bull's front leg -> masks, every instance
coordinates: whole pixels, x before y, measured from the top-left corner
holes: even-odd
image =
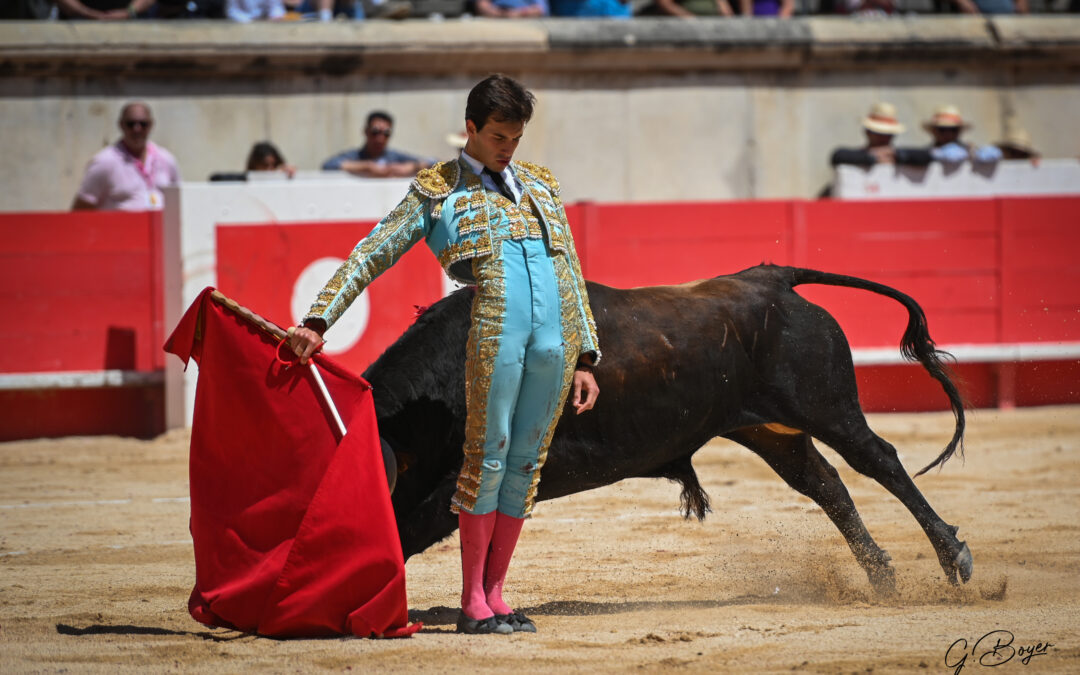
[[[413,555],[420,553],[436,543],[446,538],[456,530],[458,525],[458,516],[450,511],[451,498],[456,490],[457,475],[449,475],[441,480],[436,487],[418,506],[407,512],[399,511],[396,503],[397,523],[404,557],[406,561]]]

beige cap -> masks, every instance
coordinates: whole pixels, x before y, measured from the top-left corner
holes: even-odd
[[[1004,138],[996,144],[1000,147],[1008,147],[1016,150],[1034,155],[1039,153],[1034,149],[1029,133],[1012,120],[1006,121],[1006,132]]]
[[[468,140],[467,132],[461,131],[458,132],[447,134],[445,138],[446,142],[452,147],[460,149],[464,148]]]
[[[934,111],[932,117],[923,124],[925,129],[940,128],[955,128],[966,129],[972,125],[964,121],[958,107],[950,104],[937,106]]]
[[[905,127],[898,122],[896,109],[894,105],[886,102],[877,102],[872,106],[868,115],[862,121],[863,127],[871,132],[888,135],[895,135],[903,132]]]

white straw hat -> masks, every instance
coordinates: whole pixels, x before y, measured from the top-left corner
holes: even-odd
[[[894,105],[884,102],[878,102],[872,106],[868,115],[862,121],[863,127],[871,132],[888,135],[896,135],[903,132],[905,127],[898,122],[896,109]]]
[[[947,104],[936,107],[932,117],[923,124],[924,128],[928,130],[934,128],[953,128],[966,129],[972,125],[964,121],[958,107],[950,104]]]

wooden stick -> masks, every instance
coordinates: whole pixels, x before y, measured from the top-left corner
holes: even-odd
[[[283,340],[287,338],[287,332],[275,324],[255,313],[226,296],[218,290],[213,290],[210,297],[216,302],[232,311],[250,323],[279,340]]]
[[[287,331],[229,298],[217,290],[211,292],[211,298],[216,302],[280,341],[288,339],[292,330]],[[317,387],[330,411],[340,433],[344,437],[346,433],[346,428],[321,375],[315,365],[314,361],[309,361],[310,370],[316,383]]]

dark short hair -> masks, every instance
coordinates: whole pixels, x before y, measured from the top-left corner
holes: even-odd
[[[500,122],[520,122],[527,123],[532,117],[535,98],[523,85],[514,79],[505,75],[497,73],[488,77],[473,87],[468,96],[465,117],[473,122],[478,130],[491,119]]]
[[[377,119],[381,119],[384,120],[392,127],[394,123],[393,119],[389,113],[379,110],[370,112],[366,121],[365,128],[370,127],[373,121]]]
[[[246,169],[249,171],[255,170],[260,159],[269,156],[274,158],[277,164],[281,165],[285,164],[285,159],[278,149],[271,143],[267,141],[263,141],[254,144],[249,154]]]

